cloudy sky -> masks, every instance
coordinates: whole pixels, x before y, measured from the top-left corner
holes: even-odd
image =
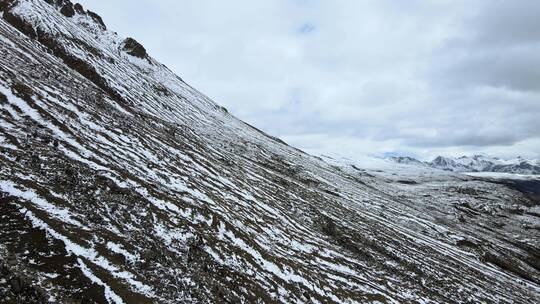
[[[85,7],[98,12],[109,26],[123,36],[131,36],[142,42],[152,55],[238,117],[306,151],[353,157],[367,154],[400,153],[427,159],[439,154],[450,155],[481,153],[508,158],[515,155],[540,158],[540,0],[326,0],[137,0],[80,0]]]

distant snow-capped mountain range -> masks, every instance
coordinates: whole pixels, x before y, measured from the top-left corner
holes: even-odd
[[[531,160],[520,157],[510,160],[506,160],[494,157],[490,157],[481,155],[473,155],[475,156],[449,157],[438,156],[430,162],[421,161],[411,157],[393,157],[387,158],[397,163],[428,167],[450,171],[459,172],[495,172],[521,174],[531,174],[536,175],[540,174],[540,160]]]

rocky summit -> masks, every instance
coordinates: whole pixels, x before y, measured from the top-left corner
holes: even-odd
[[[540,207],[517,189],[489,180],[426,168],[412,170],[398,166],[372,170],[345,162],[311,156],[239,120],[152,58],[141,44],[110,31],[98,15],[66,0],[0,0],[0,249],[0,303],[540,303]]]

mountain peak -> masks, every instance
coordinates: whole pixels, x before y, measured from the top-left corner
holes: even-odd
[[[454,158],[450,157],[438,156],[429,162],[424,162],[414,159],[392,158],[390,159],[397,163],[418,164],[448,171],[461,172],[495,172],[506,173],[529,174],[535,175],[540,174],[540,162],[519,157],[515,160],[503,160],[499,158],[477,154],[472,156],[462,156]]]

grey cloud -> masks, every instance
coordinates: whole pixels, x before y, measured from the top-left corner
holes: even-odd
[[[540,2],[535,0],[522,0],[514,1],[496,0],[494,1],[485,1],[479,10],[468,21],[465,25],[471,28],[473,33],[475,42],[482,45],[501,46],[529,44],[540,40],[540,18],[537,17],[540,10]]]
[[[472,6],[470,13],[464,16],[463,20],[459,23],[460,31],[453,37],[444,42],[443,46],[434,53],[426,78],[433,81],[433,85],[453,86],[455,90],[480,86],[506,87],[517,91],[526,90],[540,90],[540,25],[540,18],[537,18],[537,13],[540,9],[540,2],[532,0],[508,1],[495,0],[497,1],[478,1],[476,6]]]
[[[248,122],[301,148],[338,154],[378,153],[396,151],[422,156],[451,153],[485,152],[505,156],[516,154],[540,157],[540,27],[536,14],[540,9],[540,2],[533,0],[504,1],[500,0],[407,1],[397,0],[365,1],[276,0],[262,1],[234,0],[190,0],[134,1],[82,0],[83,4],[101,13],[108,24],[123,35],[137,37],[155,57],[173,69],[184,79]]]
[[[540,90],[540,59],[538,55],[540,52],[540,43],[535,47],[517,47],[510,49],[482,49],[457,60],[445,69],[437,71],[442,82],[450,83],[464,88],[484,85],[498,87],[506,87],[517,90]]]
[[[405,141],[407,144],[423,148],[437,147],[456,146],[470,146],[479,147],[502,146],[510,146],[516,143],[517,139],[509,135],[502,135],[488,134],[484,135],[470,134],[465,134],[467,135],[449,137],[449,141],[442,141],[438,139],[427,139],[417,138]]]

